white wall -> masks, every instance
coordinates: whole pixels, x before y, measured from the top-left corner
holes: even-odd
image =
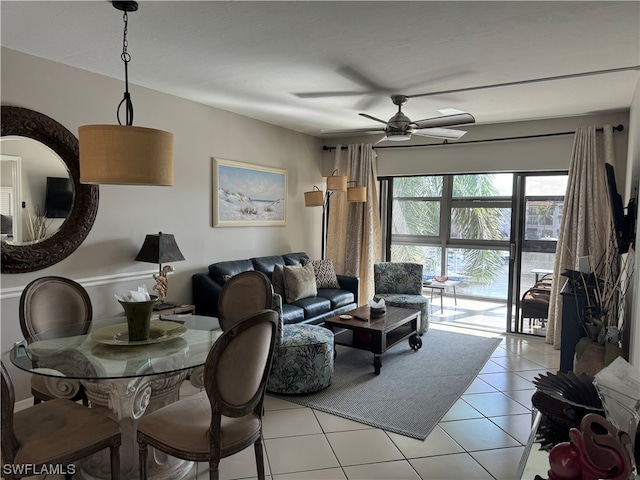
[[[163,129],[174,133],[174,167],[175,185],[171,187],[100,185],[100,202],[96,221],[88,237],[75,253],[58,264],[43,270],[26,274],[1,274],[1,350],[4,355],[21,336],[18,320],[19,293],[28,282],[43,275],[60,275],[77,280],[86,285],[94,307],[94,318],[116,315],[121,309],[112,295],[144,283],[151,290],[154,284],[151,274],[157,271],[157,266],[133,261],[147,233],[173,233],[186,260],[172,264],[177,271],[170,278],[169,301],[191,303],[191,275],[205,270],[212,262],[294,251],[306,251],[312,256],[320,256],[321,210],[304,208],[303,193],[321,180],[321,142],[316,138],[154,91],[132,85],[130,89],[135,109],[134,125]],[[116,123],[115,112],[123,94],[123,82],[2,48],[1,54],[1,104],[25,107],[48,115],[76,134],[79,125],[96,123]],[[213,156],[285,169],[289,172],[287,225],[282,227],[248,227],[212,228],[212,161]],[[24,376],[12,369],[18,400],[28,395]]]
[[[629,290],[628,310],[631,314],[626,325],[627,330],[626,337],[628,340],[629,362],[635,367],[636,371],[640,369],[640,326],[639,322],[640,314],[640,281],[638,281],[638,275],[640,275],[640,255],[636,253],[634,258],[635,272],[633,281]],[[631,173],[626,177],[625,190],[625,205],[627,204],[632,186],[637,180],[640,175],[640,80],[638,80],[630,109],[629,132],[630,130],[627,163],[627,170]],[[640,247],[636,239],[636,252]]]

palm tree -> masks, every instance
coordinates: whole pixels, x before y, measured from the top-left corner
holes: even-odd
[[[407,261],[421,263],[429,270],[433,267],[433,273],[437,275],[443,274],[441,263],[440,201],[443,179],[442,175],[429,177],[411,177],[394,179],[394,201],[392,211],[393,233],[397,235],[414,235],[438,237],[434,239],[433,246],[393,244],[392,257],[395,261]],[[497,208],[452,208],[451,213],[452,237],[459,238],[483,240],[491,240],[508,238],[510,227],[508,212]],[[493,248],[489,250],[457,248],[456,252],[460,255],[458,267],[460,273],[475,283],[487,285],[492,283],[500,274],[504,265],[501,253]],[[456,175],[453,187],[453,198],[472,198],[498,196],[499,192],[494,183],[494,175]]]

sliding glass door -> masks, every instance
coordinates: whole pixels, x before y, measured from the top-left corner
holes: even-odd
[[[514,313],[510,326],[510,331],[544,336],[546,332],[546,315],[549,310],[544,308],[548,298],[546,290],[552,280],[556,248],[563,212],[567,178],[565,172],[556,174],[516,174],[514,205],[515,217],[517,221],[514,229],[515,247],[514,278],[512,289],[515,306]]]
[[[433,320],[469,325],[501,331],[544,334],[545,320],[523,318],[521,310],[522,297],[525,292],[553,270],[556,242],[562,214],[566,174],[545,174],[502,173],[401,177],[391,177],[382,180],[383,192],[381,205],[385,205],[386,257],[387,261],[404,261],[422,264],[425,287],[431,282],[448,281],[446,292],[451,297],[447,309],[435,304],[432,308]],[[444,291],[431,289],[439,296]]]

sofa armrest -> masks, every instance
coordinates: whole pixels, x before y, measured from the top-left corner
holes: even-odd
[[[192,302],[195,307],[195,313],[198,315],[212,316],[217,317],[217,308],[218,298],[223,287],[215,281],[209,274],[201,273],[192,276]]]
[[[359,304],[359,277],[348,276],[344,275],[337,275],[338,282],[341,288],[348,291],[352,292],[354,295],[354,303]]]

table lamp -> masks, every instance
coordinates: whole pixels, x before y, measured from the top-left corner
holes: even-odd
[[[185,260],[176,243],[174,235],[160,233],[147,235],[143,244],[135,259],[137,261],[159,264],[159,273],[152,275],[157,284],[152,289],[157,291],[159,304],[154,307],[154,310],[162,310],[175,307],[175,305],[170,303],[165,303],[166,295],[168,291],[168,274],[173,271],[173,267],[166,265],[162,266],[163,263]]]

